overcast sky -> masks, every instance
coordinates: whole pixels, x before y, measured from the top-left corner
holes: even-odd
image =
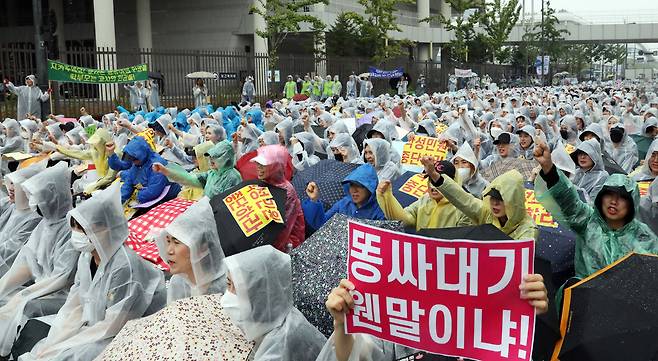
[[[551,6],[556,9],[564,9],[582,17],[588,20],[610,22],[614,20],[621,20],[618,22],[623,22],[624,18],[630,21],[646,21],[658,19],[658,1],[654,0],[627,0],[623,1],[615,0],[550,0]],[[541,7],[541,0],[529,0],[525,0],[526,7],[526,11],[529,12],[531,7],[530,4],[534,1],[535,12],[539,12]],[[522,4],[523,0],[519,0]]]

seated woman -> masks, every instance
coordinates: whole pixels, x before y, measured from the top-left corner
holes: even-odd
[[[480,161],[480,167],[485,169],[489,167],[493,164],[503,159],[512,158],[517,158],[519,147],[519,138],[515,135],[507,132],[503,132],[498,135],[493,142],[495,149],[492,154]]]
[[[278,234],[274,247],[285,253],[288,249],[298,247],[305,240],[305,222],[300,201],[294,188],[290,182],[285,178],[285,166],[289,162],[290,156],[287,150],[282,145],[268,145],[257,149],[257,156],[250,160],[257,164],[257,171],[258,179],[266,183],[286,190],[285,215],[285,228]]]
[[[160,202],[165,202],[174,198],[180,191],[180,185],[178,184],[169,182],[163,174],[153,171],[152,167],[156,162],[166,166],[168,162],[154,152],[145,140],[140,137],[135,137],[123,148],[123,158],[133,163],[130,168],[121,172],[121,179],[123,182],[121,189],[121,200],[124,204],[133,197],[140,203],[146,203],[154,200],[161,196],[166,187],[170,187],[167,193]],[[114,169],[118,169],[114,166],[119,163],[119,170],[122,162],[115,153],[109,159],[109,165]]]
[[[376,196],[377,182],[378,184],[377,174],[373,166],[369,164],[365,164],[360,166],[350,173],[342,182],[345,195],[342,199],[337,202],[325,213],[323,205],[319,200],[320,194],[320,190],[318,186],[315,182],[310,182],[306,188],[306,192],[309,198],[303,201],[302,206],[307,224],[315,231],[321,227],[336,213],[344,214],[353,217],[364,219],[382,220],[385,219],[384,214],[377,203]]]
[[[206,154],[210,162],[210,170],[195,174],[189,173],[178,167],[166,167],[160,163],[153,163],[153,170],[164,175],[171,181],[181,184],[199,188],[203,188],[205,197],[212,198],[238,184],[242,181],[240,174],[234,167],[235,156],[231,144],[227,141],[223,141],[213,146]]]
[[[359,151],[355,141],[349,134],[345,133],[341,133],[336,135],[329,145],[331,150],[333,154],[333,158],[346,163],[363,164],[363,160],[359,156]],[[328,158],[332,160],[331,153]]]
[[[425,171],[429,176],[433,185],[459,210],[469,217],[474,224],[478,225],[490,223],[513,239],[537,239],[537,228],[532,218],[525,211],[525,192],[523,176],[516,170],[509,171],[497,177],[484,191],[482,200],[468,193],[446,174],[440,163],[435,163],[433,157],[423,157],[421,161],[425,167]]]
[[[576,188],[554,165],[548,147],[543,143],[535,148],[535,159],[540,163],[542,170],[534,185],[537,198],[552,215],[561,223],[569,227],[576,235],[575,273],[577,277],[584,278],[614,262],[629,252],[658,254],[658,238],[647,225],[637,219],[640,203],[638,186],[634,181],[622,174],[614,174],[609,176],[595,198],[592,205],[582,202],[578,196]]]
[[[570,155],[577,167],[576,171],[573,176],[572,181],[575,186],[582,189],[588,196],[590,200],[595,199],[609,175],[604,168],[600,144],[596,139],[589,139],[579,144],[575,151]]]
[[[167,292],[167,303],[184,298],[207,294],[224,293],[226,289],[226,268],[224,262],[224,253],[221,246],[212,209],[208,198],[204,197],[190,207],[167,226],[158,238],[157,243],[161,258],[169,265],[172,276],[170,280]]]
[[[5,177],[5,184],[7,188],[9,205],[0,215],[0,277],[4,276],[11,267],[19,252],[42,218],[34,211],[30,209],[27,196],[22,186],[28,179],[46,169],[46,161],[44,160],[14,172]]]
[[[351,293],[356,288],[349,280],[343,279],[331,292],[327,297],[326,306],[334,321],[334,331],[315,361],[393,361],[400,360],[417,353],[419,351],[361,334],[346,334],[344,322],[347,312],[354,308],[355,303]],[[547,313],[549,304],[548,294],[541,275],[537,274],[525,275],[522,282],[519,286],[521,299],[526,300],[535,310],[537,315]]]
[[[60,162],[32,177],[21,185],[27,195],[30,208],[43,218],[32,232],[28,240],[21,248],[12,266],[0,280],[0,322],[0,356],[8,356],[19,329],[30,318],[56,314],[66,300],[79,256],[79,252],[75,251],[70,243],[71,230],[67,223],[66,214],[72,207],[72,198],[70,188],[70,172],[65,162]],[[32,281],[28,287],[23,286]]]
[[[450,203],[437,188],[433,186],[428,178],[428,191],[419,199],[407,207],[403,208],[393,194],[391,188],[391,181],[380,182],[377,191],[377,201],[388,220],[399,220],[403,222],[405,226],[413,227],[417,230],[432,228],[457,227],[470,225],[471,223],[467,216]],[[455,168],[449,161],[440,161],[439,164],[444,170],[444,174],[453,179],[455,176]]]
[[[21,135],[21,129],[20,125],[16,120],[7,118],[4,122],[0,124],[0,128],[3,128],[4,137],[0,141],[0,178],[9,172],[8,164],[6,159],[2,159],[2,155],[5,154],[15,152],[23,152],[25,149],[25,141]]]
[[[270,360],[285,361],[314,361],[327,339],[293,306],[291,281],[292,275],[290,257],[286,254],[279,252],[270,246],[262,246],[225,258],[228,275],[227,291],[223,296],[221,301],[224,311],[235,325],[241,329],[248,340],[256,342],[256,346],[248,359],[256,361]]]
[[[116,178],[117,172],[110,168],[109,169],[108,160],[112,153],[105,147],[109,144],[113,144],[113,137],[106,129],[100,128],[91,136],[87,142],[89,149],[83,150],[79,150],[65,146],[57,145],[57,151],[67,157],[82,160],[87,160],[94,164],[97,173],[100,179],[84,186],[84,194],[90,194],[94,191],[102,188],[113,182]]]
[[[479,172],[479,162],[477,157],[470,146],[468,142],[464,142],[452,158],[451,160],[456,169],[456,176],[466,190],[473,195],[479,198],[482,198],[482,193],[489,183]],[[480,143],[476,140],[476,146]]]
[[[655,139],[651,144],[647,151],[646,156],[642,165],[638,167],[635,171],[629,174],[635,181],[639,181],[652,180],[658,177],[658,139]]]
[[[610,136],[611,142],[608,151],[614,160],[626,173],[630,173],[633,169],[638,161],[638,151],[637,146],[633,140],[627,134],[623,123],[615,123],[610,130]]]
[[[376,169],[378,178],[380,182],[385,180],[392,181],[396,179],[400,174],[400,170],[397,164],[396,164],[390,160],[390,143],[383,139],[377,138],[372,138],[364,141],[364,146],[363,157],[365,162],[371,165]]]
[[[164,278],[163,273],[123,244],[129,233],[128,227],[119,198],[119,186],[116,184],[107,189],[96,193],[92,197],[69,212],[68,217],[72,233],[70,243],[75,250],[81,253],[78,261],[75,281],[64,304],[57,314],[46,338],[38,342],[29,354],[22,356],[20,360],[91,360],[100,354],[118,332],[129,320],[148,315],[164,307],[166,300]]]

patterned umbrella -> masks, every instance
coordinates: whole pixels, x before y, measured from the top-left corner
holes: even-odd
[[[319,186],[320,192],[320,199],[324,206],[325,210],[329,209],[334,203],[343,198],[345,194],[341,182],[348,174],[359,166],[355,164],[340,162],[332,159],[330,160],[322,160],[316,164],[296,174],[293,179],[292,183],[300,200],[307,199],[306,188],[309,182],[313,181]]]
[[[176,199],[166,202],[152,209],[145,214],[129,221],[128,223],[130,234],[125,244],[132,249],[143,258],[155,264],[162,269],[168,271],[169,267],[160,257],[157,246],[153,241],[154,233],[166,227],[195,202],[178,198]]]
[[[490,182],[497,177],[511,170],[516,169],[521,173],[524,179],[529,179],[531,176],[534,168],[538,166],[537,161],[517,158],[505,158],[492,163],[488,168],[479,170],[483,177]]]
[[[311,324],[317,327],[325,336],[329,337],[333,330],[332,318],[324,306],[327,295],[338,283],[341,279],[346,277],[348,238],[348,221],[350,217],[340,214],[336,214],[322,227],[291,253],[292,261],[292,271],[293,297],[295,305]],[[396,231],[402,231],[402,224],[397,221],[377,221],[357,219],[362,223]]]
[[[142,360],[146,361],[209,360],[239,361],[247,359],[254,346],[253,342],[247,341],[240,330],[230,320],[224,312],[220,302],[222,295],[214,294],[178,300],[152,316],[129,321],[95,361]]]

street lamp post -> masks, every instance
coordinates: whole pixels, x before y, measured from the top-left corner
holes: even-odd
[[[544,0],[541,0],[541,67],[540,71],[541,79],[541,85],[544,86],[544,69],[545,65],[544,63],[545,57],[544,53],[545,51],[545,46],[544,25],[544,10],[545,12],[544,4]],[[550,2],[549,5],[550,7]]]

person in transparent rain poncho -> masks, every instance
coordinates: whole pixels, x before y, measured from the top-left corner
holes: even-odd
[[[397,164],[396,164],[390,160],[390,143],[383,139],[375,138],[364,140],[364,145],[363,158],[364,162],[371,164],[375,169],[377,173],[378,179],[380,182],[385,180],[394,181],[400,174],[400,169]]]
[[[21,130],[20,125],[15,119],[5,119],[5,120],[0,127],[4,127],[3,132],[5,136],[0,143],[0,181],[4,175],[9,173],[8,162],[3,156],[5,154],[15,152],[22,152],[25,148],[25,142],[21,135]]]
[[[8,355],[14,342],[18,330],[29,318],[55,314],[65,302],[80,254],[70,244],[71,230],[67,223],[66,215],[73,205],[70,188],[70,173],[65,162],[60,162],[32,177],[21,185],[27,195],[29,207],[43,217],[19,252],[11,268],[0,280],[0,317],[0,356]],[[26,288],[22,286],[31,281],[35,282]]]
[[[359,164],[363,164],[363,160],[359,157],[359,153],[358,148],[355,141],[349,134],[345,133],[341,133],[336,135],[329,145],[333,154],[334,159],[347,163]]]
[[[16,94],[18,98],[17,107],[17,114],[16,119],[24,119],[29,118],[28,114],[40,117],[41,115],[41,103],[48,101],[50,97],[50,88],[47,93],[42,92],[40,88],[37,85],[36,77],[33,75],[28,75],[25,79],[25,84],[27,85],[17,87],[6,79],[4,81],[6,88],[12,93]]]
[[[639,157],[636,143],[627,135],[624,124],[620,123],[615,123],[610,130],[610,135],[611,143],[606,145],[610,146],[608,150],[614,160],[626,173],[630,173],[638,162]]]
[[[4,276],[15,260],[18,253],[42,218],[34,211],[30,209],[27,197],[23,189],[22,184],[30,178],[45,169],[47,161],[44,160],[12,173],[6,176],[5,180],[5,184],[7,188],[10,203],[6,210],[0,214],[0,277]]]
[[[290,257],[269,246],[262,246],[225,258],[228,275],[227,292],[222,296],[221,303],[225,312],[234,324],[240,328],[248,340],[255,341],[256,345],[248,360],[261,361],[266,360],[289,361],[305,361],[314,360],[327,340],[293,305],[292,292],[292,274]]]
[[[292,151],[292,159],[293,165],[297,171],[301,171],[318,163],[320,159],[315,153],[315,149],[314,134],[307,132],[301,132],[293,135],[291,139]]]
[[[476,155],[470,146],[468,142],[465,141],[452,158],[451,160],[456,169],[457,179],[461,181],[462,186],[471,194],[479,198],[482,198],[482,193],[489,183],[479,172],[479,162]]]
[[[579,144],[575,151],[570,155],[577,168],[571,180],[575,186],[583,190],[589,199],[594,200],[605,182],[609,175],[604,167],[600,145],[597,139],[589,139]]]
[[[68,213],[67,219],[72,231],[70,242],[73,248],[80,252],[75,279],[65,303],[57,314],[46,337],[37,343],[30,352],[19,357],[19,361],[44,360],[91,360],[101,353],[125,324],[130,320],[154,313],[166,304],[166,295],[163,273],[123,244],[130,233],[120,200],[120,187],[116,184],[105,190],[94,193],[92,197],[79,205]]]
[[[207,197],[203,197],[189,208],[164,229],[157,239],[157,244],[161,258],[169,265],[172,276],[169,283],[167,293],[167,304],[180,299],[199,295],[224,293],[226,289],[226,268],[224,262],[225,257],[220,243],[216,225],[211,206]]]
[[[642,165],[629,175],[635,180],[638,181],[652,180],[658,177],[658,139],[655,139],[651,144],[646,154],[645,159]]]

